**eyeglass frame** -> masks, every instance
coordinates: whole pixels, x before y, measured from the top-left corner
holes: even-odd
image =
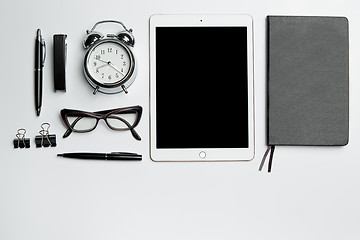
[[[143,110],[141,106],[137,105],[138,106],[133,106],[113,109],[94,112],[83,111],[81,110],[67,109],[65,108],[60,111],[62,121],[67,128],[67,131],[64,133],[63,138],[67,137],[73,132],[84,133],[93,131],[97,127],[99,120],[103,119],[108,127],[113,130],[118,131],[125,131],[130,130],[132,134],[135,139],[140,141],[141,138],[134,128],[137,126],[140,121],[142,114]],[[121,117],[117,117],[117,119],[123,122],[129,129],[118,129],[113,127],[108,123],[107,118],[109,115],[116,114],[125,114],[127,113],[136,113],[136,118],[133,124],[131,124],[127,121]],[[74,129],[75,124],[84,117],[88,117],[95,118],[96,122],[93,128],[84,130],[78,130]],[[71,125],[66,117],[71,113],[72,117],[77,117]]]

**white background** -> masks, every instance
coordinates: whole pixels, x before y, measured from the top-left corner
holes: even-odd
[[[244,239],[360,239],[360,114],[359,110],[360,94],[359,71],[360,15],[357,1],[310,0],[298,1],[202,1],[189,0],[175,1],[158,0],[146,1],[39,1],[14,1],[2,2],[0,18],[2,32],[0,66],[2,84],[0,98],[1,106],[0,213],[0,240],[45,239],[152,239],[156,240],[183,239],[231,240]],[[254,19],[254,37],[256,158],[250,162],[216,163],[154,163],[149,158],[149,51],[148,22],[150,15],[156,13],[203,13],[207,14],[250,13]],[[265,140],[265,19],[267,15],[316,15],[345,16],[349,19],[350,37],[350,143],[345,147],[280,147],[276,149],[272,173],[258,172],[257,168],[266,149]],[[106,95],[102,94],[92,95],[92,90],[84,78],[82,70],[83,50],[81,45],[86,30],[91,28],[95,22],[106,19],[115,19],[124,22],[127,27],[133,28],[136,40],[135,53],[139,64],[138,75],[128,94]],[[65,129],[58,114],[62,108],[72,108],[92,111],[141,104],[144,109],[144,115],[137,130],[144,140],[137,142],[129,132],[120,133],[109,130],[103,123],[96,130],[87,134],[72,134],[68,139],[61,139]],[[41,28],[47,44],[48,50],[45,66],[43,107],[40,117],[36,117],[34,105],[34,40],[37,28]],[[53,93],[52,36],[57,33],[68,34],[67,93]],[[143,162],[116,162],[72,160],[55,157],[57,153],[72,151],[129,151],[143,154]],[[51,123],[50,133],[57,133],[58,147],[37,149],[33,140],[43,122]],[[13,149],[12,142],[18,128],[25,128],[33,146],[29,149]],[[213,39],[221,45],[226,43],[226,39]],[[226,91],[226,78],[220,89]],[[184,78],[184,94],[187,86]]]

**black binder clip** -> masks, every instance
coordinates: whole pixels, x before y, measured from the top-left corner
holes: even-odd
[[[54,147],[57,145],[56,142],[56,136],[55,134],[51,134],[50,136],[49,132],[50,124],[48,123],[43,123],[41,126],[42,130],[39,131],[40,135],[37,135],[35,138],[36,147],[38,148],[41,147],[50,147],[48,146]]]
[[[26,130],[22,128],[17,130],[16,139],[13,140],[14,148],[30,148],[30,139],[25,137]]]

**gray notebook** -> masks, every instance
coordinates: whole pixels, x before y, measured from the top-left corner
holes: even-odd
[[[349,120],[349,55],[348,22],[345,17],[302,17],[268,16],[268,145],[344,145],[348,144]]]
[[[340,146],[348,144],[349,126],[349,53],[348,22],[345,17],[319,17],[277,16],[267,16],[268,52],[268,73],[268,80],[267,84],[268,94],[267,125],[268,133],[267,139],[269,146],[282,145],[291,145]]]

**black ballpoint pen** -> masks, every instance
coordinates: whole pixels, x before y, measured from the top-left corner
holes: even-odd
[[[37,116],[41,115],[40,114],[42,103],[42,97],[43,73],[43,69],[45,58],[45,52],[46,52],[44,39],[43,41],[40,28],[39,30],[38,28],[35,43],[35,105]]]
[[[98,160],[122,160],[137,161],[141,161],[143,156],[135,153],[118,152],[106,153],[94,153],[82,152],[78,152],[76,153],[68,153],[58,154],[56,155],[60,157],[71,158],[81,159]]]

